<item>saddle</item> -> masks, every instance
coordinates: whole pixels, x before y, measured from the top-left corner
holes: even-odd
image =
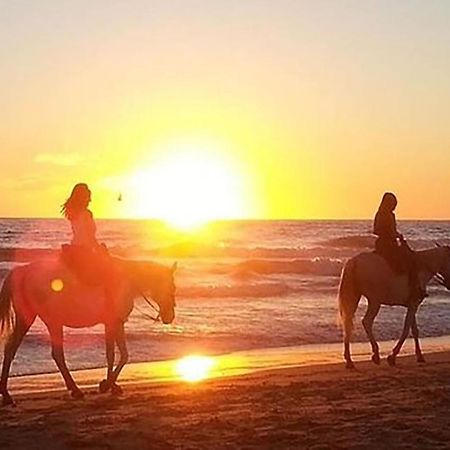
[[[408,275],[408,281],[410,293],[410,301],[421,300],[427,296],[426,289],[421,284],[419,278],[419,271],[420,267],[415,253],[404,240],[401,241],[401,245],[397,245],[396,241],[381,239],[376,240],[376,248],[375,253],[383,257],[388,263],[396,275]]]
[[[63,244],[61,254],[63,263],[67,266],[83,284],[91,286],[96,286],[105,285],[111,272],[111,259],[108,252],[104,244],[97,249],[88,249],[77,245]]]
[[[414,255],[414,253],[404,241],[400,246],[394,241],[382,239],[377,239],[374,252],[384,258],[395,273],[401,275],[409,273]]]

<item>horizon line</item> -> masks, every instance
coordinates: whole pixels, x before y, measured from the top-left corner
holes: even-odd
[[[319,218],[220,218],[209,220],[205,223],[224,222],[288,222],[329,221],[372,221],[373,217],[340,218],[332,218],[321,217]],[[152,217],[145,218],[139,217],[108,217],[96,216],[95,220],[105,220],[140,221],[167,222],[162,218]],[[0,220],[25,220],[29,219],[34,220],[67,220],[63,217],[59,216],[0,216]],[[450,217],[446,218],[425,218],[407,217],[402,219],[397,218],[398,222],[412,221],[445,222],[450,221]]]

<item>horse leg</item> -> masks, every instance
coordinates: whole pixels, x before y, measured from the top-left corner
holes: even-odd
[[[372,360],[375,364],[379,365],[380,363],[379,346],[377,342],[373,333],[373,324],[376,317],[379,311],[380,307],[380,303],[371,303],[369,300],[367,310],[363,319],[362,323],[370,342],[372,350]]]
[[[405,317],[404,325],[402,333],[400,338],[398,342],[393,349],[391,355],[387,359],[389,365],[394,366],[396,361],[396,357],[399,353],[408,335],[415,317],[417,307],[408,307],[407,313]]]
[[[350,323],[344,323],[344,358],[346,362],[346,368],[349,369],[354,369],[354,364],[352,359],[351,356],[350,344],[352,331],[352,324]]]
[[[101,393],[105,393],[111,390],[114,365],[115,355],[115,341],[117,330],[117,325],[105,324],[105,343],[106,347],[107,369],[107,375],[106,379],[100,382],[99,386],[99,390]]]
[[[50,335],[51,339],[52,351],[52,356],[64,380],[66,387],[70,391],[73,398],[79,399],[84,397],[83,392],[79,389],[71,375],[66,365],[63,344],[63,330],[62,326],[52,326],[48,328]]]
[[[119,326],[117,330],[116,339],[116,343],[120,353],[120,358],[118,364],[114,370],[112,377],[113,382],[112,387],[112,393],[116,395],[120,395],[122,393],[122,389],[116,382],[118,378],[121,371],[128,361],[129,356],[126,343],[124,327],[123,321]]]
[[[416,316],[415,315],[412,324],[412,332],[415,344],[415,349],[416,359],[418,363],[425,363],[425,359],[422,353],[420,345],[419,337],[419,333]]]
[[[4,406],[11,405],[16,405],[8,392],[7,386],[10,369],[12,362],[21,343],[24,337],[33,323],[36,315],[26,322],[19,316],[17,316],[13,332],[8,338],[4,348],[4,354],[0,384],[0,393],[4,399],[2,403]]]

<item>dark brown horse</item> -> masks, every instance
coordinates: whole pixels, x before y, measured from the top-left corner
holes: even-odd
[[[114,259],[115,275],[111,280],[112,295],[105,295],[105,288],[101,286],[91,286],[83,284],[66,266],[59,257],[35,262],[12,269],[5,279],[0,294],[0,328],[2,336],[6,338],[0,387],[4,405],[13,404],[13,400],[8,392],[7,383],[11,364],[21,342],[38,315],[44,323],[50,334],[52,349],[52,356],[56,363],[72,396],[79,399],[84,395],[74,381],[65,363],[63,343],[63,327],[80,328],[93,326],[102,322],[105,327],[105,333],[107,364],[107,378],[100,383],[100,392],[120,393],[121,389],[116,383],[120,372],[128,360],[128,355],[125,338],[124,323],[134,307],[134,300],[143,294],[148,294],[159,305],[159,317],[163,323],[168,324],[173,321],[175,314],[175,295],[174,272],[177,264],[170,268],[154,263]],[[121,353],[119,361],[114,369],[115,344]]]

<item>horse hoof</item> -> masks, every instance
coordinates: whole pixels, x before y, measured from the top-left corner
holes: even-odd
[[[396,362],[396,359],[394,355],[390,355],[387,357],[387,361],[390,367],[391,365],[391,367],[395,366]]]
[[[371,359],[374,364],[379,365],[380,365],[380,356],[378,354],[374,354]]]
[[[9,394],[3,394],[2,406],[10,406],[15,407],[16,405],[16,404],[13,399]]]
[[[109,381],[108,380],[104,380],[99,383],[99,392],[102,393],[106,393],[111,389],[111,385]]]
[[[417,357],[417,362],[418,364],[422,364],[426,363],[426,362],[425,358],[421,355]]]
[[[84,393],[79,389],[75,389],[71,391],[71,397],[74,399],[83,399],[84,397]]]
[[[353,362],[354,361],[347,361],[346,364],[346,369],[351,370],[355,368],[355,366]]]
[[[114,383],[111,388],[111,393],[112,395],[119,396],[123,394],[123,389],[118,384]]]

